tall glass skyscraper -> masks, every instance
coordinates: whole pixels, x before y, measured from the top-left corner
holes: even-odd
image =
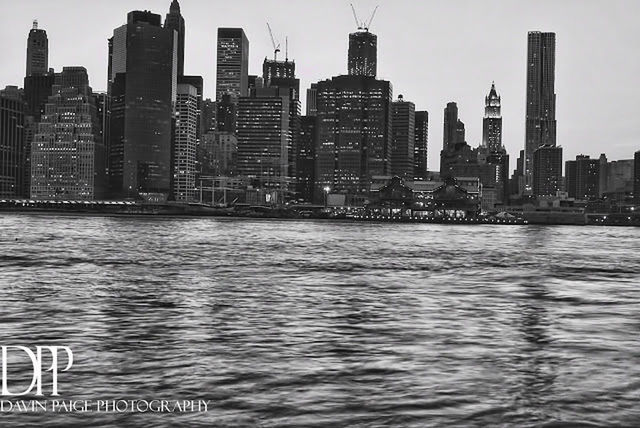
[[[556,119],[555,115],[556,97],[554,86],[555,78],[555,33],[533,31],[528,33],[527,71],[525,150],[524,169],[524,194],[532,194],[533,188],[534,152],[543,145],[556,147]]]
[[[177,34],[174,30],[161,27],[161,16],[145,11],[133,11],[128,14],[127,24],[115,29],[113,37],[109,41],[109,93],[111,100],[110,139],[110,174],[112,198],[140,198],[156,201],[164,200],[169,195],[171,186],[172,118],[176,97],[177,73]]]
[[[217,49],[217,61],[216,100],[220,101],[225,94],[229,94],[235,102],[239,97],[248,95],[248,72],[249,42],[242,28],[218,28]]]

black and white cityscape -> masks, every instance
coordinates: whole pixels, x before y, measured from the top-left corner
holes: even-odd
[[[46,29],[35,22],[27,31],[25,80],[2,90],[2,154],[0,190],[4,208],[56,208],[65,200],[66,205],[111,210],[107,201],[129,202],[143,211],[150,204],[164,212],[205,213],[207,207],[233,208],[235,214],[291,216],[356,216],[360,218],[473,219],[483,216],[551,223],[592,223],[639,224],[636,210],[640,188],[640,153],[630,151],[627,159],[608,159],[606,153],[577,155],[575,159],[565,159],[556,134],[556,33],[530,30],[521,41],[528,58],[521,71],[526,74],[525,139],[519,152],[508,153],[503,142],[500,82],[487,82],[484,113],[481,142],[468,143],[462,114],[454,100],[445,104],[443,123],[438,123],[407,94],[394,95],[392,82],[378,78],[378,37],[373,31],[377,9],[363,20],[351,3],[356,28],[348,36],[348,52],[338,53],[347,56],[347,69],[303,88],[287,48],[266,23],[274,52],[266,52],[260,75],[249,75],[249,40],[243,28],[217,28],[215,100],[203,98],[203,76],[184,74],[186,28],[179,1],[172,1],[165,15],[148,11],[123,12],[123,23],[108,36],[107,92],[93,92],[86,67],[68,65],[57,71],[48,66],[49,55],[55,55],[55,44],[50,46]],[[429,141],[429,126],[443,127],[443,142]],[[428,157],[439,159],[439,170],[428,170]],[[307,98],[304,115],[300,106],[303,96]],[[510,169],[510,158],[517,158],[515,170]]]
[[[400,70],[450,61],[478,49],[472,30],[462,31],[469,18],[497,28],[514,12],[508,2],[432,1],[449,12],[428,20],[451,22],[429,36],[444,46],[438,52],[424,47],[414,25],[423,4],[402,2],[326,2],[331,14],[347,16],[352,27],[326,21],[325,15],[298,13],[312,1],[226,1],[156,0],[148,11],[146,1],[85,2],[64,0],[59,5],[36,3],[28,26],[16,19],[1,46],[24,45],[20,61],[3,61],[3,70],[20,70],[20,80],[0,82],[0,298],[1,426],[262,427],[440,427],[640,426],[640,344],[637,339],[640,304],[640,157],[639,128],[626,119],[639,111],[634,95],[640,62],[595,64],[605,50],[617,58],[633,56],[628,40],[640,36],[630,17],[639,8],[627,0],[541,1],[549,19],[511,34],[523,57],[512,57],[497,45],[475,55],[493,55],[511,63],[508,73],[468,60],[467,76],[491,76],[476,94],[451,67],[440,82],[412,82]],[[102,46],[87,43],[78,16],[97,25],[106,7],[121,14],[121,23],[102,35]],[[317,39],[340,33],[345,49],[327,40],[321,53],[284,34],[284,18]],[[601,14],[602,45],[579,46],[576,28],[592,25],[578,17]],[[563,56],[587,54],[594,67],[580,70],[590,79],[564,75]],[[209,61],[215,76],[188,74],[203,59],[188,52],[191,44]],[[606,112],[601,123],[581,125],[571,110]],[[211,15],[210,41],[184,16]],[[71,49],[47,25],[63,22],[79,47]],[[436,109],[420,87],[452,90]],[[341,59],[344,67],[316,78],[327,56]],[[392,68],[385,52],[394,46],[412,52]],[[55,68],[64,46],[75,62]],[[599,82],[565,91],[567,80]],[[216,13],[227,18],[233,9],[234,22],[222,27]],[[616,88],[608,100],[589,94],[606,92],[610,84]],[[7,17],[19,7],[4,1],[3,10]],[[269,45],[258,64],[253,49]],[[104,63],[102,74],[93,73],[96,56]],[[386,13],[394,19],[377,28]],[[608,38],[627,41],[609,47]],[[616,23],[603,17],[627,16]],[[524,137],[513,141],[519,126]],[[455,41],[469,46],[457,51]]]

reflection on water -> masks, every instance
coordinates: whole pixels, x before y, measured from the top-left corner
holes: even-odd
[[[0,283],[4,292],[0,326],[3,342],[28,346],[58,344],[72,347],[77,362],[61,381],[62,399],[211,399],[214,407],[207,414],[59,414],[54,421],[61,426],[276,426],[280,427],[349,426],[551,426],[555,423],[634,426],[640,421],[637,399],[640,395],[640,274],[638,229],[517,226],[510,227],[194,219],[100,218],[0,215]],[[3,414],[3,424],[43,424],[47,415]]]

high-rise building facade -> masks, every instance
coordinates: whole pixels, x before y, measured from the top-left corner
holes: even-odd
[[[229,94],[234,101],[241,97],[247,96],[248,92],[248,72],[249,50],[249,42],[242,28],[218,28],[217,39],[217,61],[216,100],[220,101],[223,95]]]
[[[104,145],[100,138],[101,132],[96,106],[85,67],[64,67],[62,72],[57,74],[52,94],[47,103],[32,144],[31,155],[31,198],[38,200],[93,200],[103,198],[105,179]]]
[[[415,111],[415,128],[414,151],[414,179],[423,180],[427,178],[428,170],[428,145],[429,123],[429,116],[427,111]]]
[[[296,182],[297,162],[297,146],[299,141],[301,125],[300,122],[301,110],[299,93],[300,87],[300,83],[295,74],[295,62],[287,59],[284,61],[270,60],[265,58],[263,65],[263,79],[265,87],[275,87],[280,88],[280,93],[289,93],[289,130],[290,134],[288,152],[288,160],[289,164],[288,169],[289,177],[292,182]]]
[[[139,198],[156,201],[165,200],[171,191],[172,171],[173,110],[176,99],[177,71],[177,32],[161,26],[161,16],[147,11],[133,11],[128,14],[127,24],[115,29],[113,37],[109,40],[109,96],[111,101],[110,138],[110,178],[111,196],[115,198]]]
[[[496,90],[494,82],[492,85],[489,93],[485,99],[485,114],[483,120],[483,133],[482,146],[488,149],[489,152],[496,152],[502,150],[502,127],[501,104],[501,99]]]
[[[315,156],[317,132],[317,120],[316,116],[302,116],[301,119],[300,133],[297,147],[296,160],[297,195],[298,199],[307,202],[312,202],[314,189],[315,175]]]
[[[33,27],[28,35],[27,50],[26,76],[44,74],[48,72],[48,39],[46,31],[38,28],[38,23],[34,20]]]
[[[175,133],[173,151],[173,195],[176,201],[185,202],[194,201],[196,192],[197,156],[197,132],[199,111],[198,104],[198,89],[193,85],[182,83],[177,86],[176,114],[175,125]]]
[[[569,197],[581,200],[590,200],[597,199],[600,194],[600,159],[592,159],[587,155],[578,155],[575,160],[565,162],[565,189]]]
[[[555,33],[534,31],[528,33],[527,74],[525,144],[524,175],[524,194],[531,194],[533,186],[533,155],[536,150],[543,145],[556,146],[556,121],[555,66]]]
[[[377,36],[367,30],[363,31],[359,31],[349,34],[348,65],[348,75],[376,77],[377,73]]]
[[[562,170],[562,147],[547,145],[543,145],[534,151],[533,162],[533,195],[539,197],[547,197],[556,196],[558,191],[561,190]]]
[[[177,72],[178,76],[184,76],[184,62],[185,40],[185,21],[181,14],[180,7],[178,0],[172,0],[169,13],[166,16],[164,24],[165,28],[176,31],[178,37],[177,42],[176,55],[177,53]]]
[[[344,194],[347,202],[357,203],[368,194],[373,176],[390,174],[390,162],[392,133],[391,120],[392,87],[390,82],[379,80],[369,76],[350,75],[334,77],[317,83],[317,110],[318,126],[316,148],[315,190],[314,201],[321,204],[324,199],[325,188],[330,188],[331,193]]]
[[[634,159],[634,179],[633,194],[636,201],[640,203],[640,150],[635,152]]]
[[[276,87],[269,88],[255,88],[249,97],[241,97],[238,102],[237,123],[237,138],[238,142],[237,157],[237,169],[239,174],[248,177],[260,189],[276,189],[282,192],[287,192],[290,182],[288,157],[291,137],[289,130],[289,92]]]
[[[37,131],[37,125],[44,111],[44,107],[52,93],[52,88],[55,78],[53,70],[48,68],[48,39],[46,31],[38,28],[36,20],[29,33],[27,43],[27,52],[26,73],[24,81],[24,96],[26,103],[24,126],[24,139],[22,159],[24,176],[21,181],[22,187],[19,193],[21,197],[30,197],[31,164],[31,144]]]
[[[449,176],[459,176],[460,169],[455,166],[477,163],[477,152],[466,143],[465,134],[465,125],[459,118],[457,104],[454,102],[449,102],[444,110],[443,145],[440,158],[440,173],[442,177]]]
[[[307,94],[306,103],[306,116],[317,116],[317,84],[312,82],[311,87],[307,89],[306,96]]]
[[[23,156],[24,152],[23,147],[25,140],[24,126],[26,105],[24,99],[23,92],[15,86],[9,86],[0,91],[0,198],[17,198],[22,195],[24,177],[25,177]]]
[[[392,103],[392,144],[390,160],[391,164],[391,173],[405,180],[413,180],[414,174],[415,124],[415,107],[414,103],[404,100],[402,95],[399,95],[398,99]]]

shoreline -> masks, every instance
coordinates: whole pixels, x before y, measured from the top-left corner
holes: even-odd
[[[232,209],[182,205],[157,206],[153,205],[131,205],[124,209],[95,209],[98,207],[70,209],[34,207],[0,207],[0,214],[35,215],[43,216],[52,215],[100,217],[156,218],[160,219],[173,218],[203,218],[210,217],[220,219],[243,220],[314,220],[384,224],[391,223],[412,224],[481,225],[513,226],[518,225],[595,226],[640,227],[640,215],[616,214],[591,214],[564,216],[560,213],[523,212],[521,218],[471,217],[465,218],[433,217],[393,217],[377,215],[329,215],[325,213],[305,216],[297,214],[295,210],[276,209],[260,212],[248,210],[241,211]]]

